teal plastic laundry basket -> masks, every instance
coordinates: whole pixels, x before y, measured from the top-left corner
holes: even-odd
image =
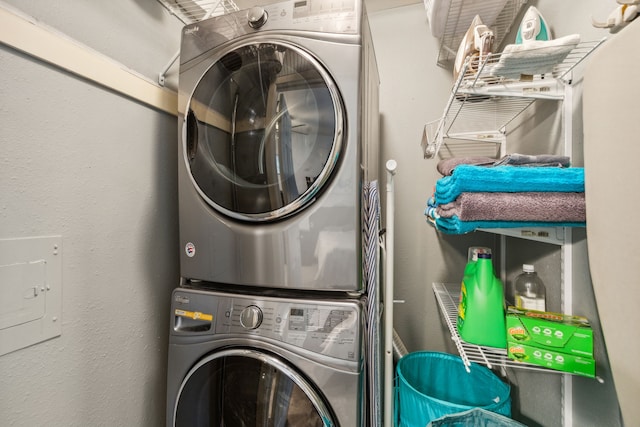
[[[399,359],[396,369],[396,422],[399,427],[424,427],[430,422],[446,415],[467,411],[474,408],[481,408],[507,417],[511,417],[511,407],[510,386],[502,381],[488,369],[472,362],[468,373],[461,358],[450,354],[434,352],[412,352]]]
[[[446,415],[430,422],[426,427],[526,427],[525,425],[505,416],[479,408],[475,408],[470,410],[453,414]]]

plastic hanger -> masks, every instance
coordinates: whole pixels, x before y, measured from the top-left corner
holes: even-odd
[[[596,21],[592,16],[592,25],[597,28],[609,28],[611,33],[616,33],[636,18],[640,12],[640,0],[617,0],[618,6],[612,11],[604,22]]]

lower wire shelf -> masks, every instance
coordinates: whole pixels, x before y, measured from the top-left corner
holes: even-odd
[[[454,342],[467,371],[470,372],[470,364],[473,362],[486,366],[490,369],[511,368],[539,371],[550,373],[566,374],[566,372],[559,371],[523,362],[512,360],[507,357],[506,349],[481,346],[467,343],[462,340],[458,332],[457,327],[458,305],[460,290],[460,285],[448,283],[433,283],[433,288],[435,296],[448,327]]]

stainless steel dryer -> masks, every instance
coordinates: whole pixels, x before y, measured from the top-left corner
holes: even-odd
[[[307,300],[252,296],[179,288],[172,294],[171,329],[169,342],[167,426],[214,426],[237,427],[246,426],[347,427],[363,425],[365,406],[363,355],[363,316],[361,303],[353,300]]]
[[[183,29],[179,74],[179,193],[181,277],[226,284],[268,287],[362,292],[361,268],[362,184],[378,178],[378,75],[366,16],[361,0],[287,1],[213,18],[187,26]]]

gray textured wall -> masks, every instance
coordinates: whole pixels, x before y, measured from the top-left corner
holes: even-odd
[[[176,117],[156,111],[0,44],[0,239],[62,234],[63,323],[60,337],[0,357],[0,424],[6,426],[40,425],[59,426],[158,426],[164,423],[168,315],[170,290],[178,283],[177,246]],[[65,2],[15,1],[15,6],[46,24],[153,79],[179,46],[179,25],[156,1],[118,1],[102,2],[69,1]]]

